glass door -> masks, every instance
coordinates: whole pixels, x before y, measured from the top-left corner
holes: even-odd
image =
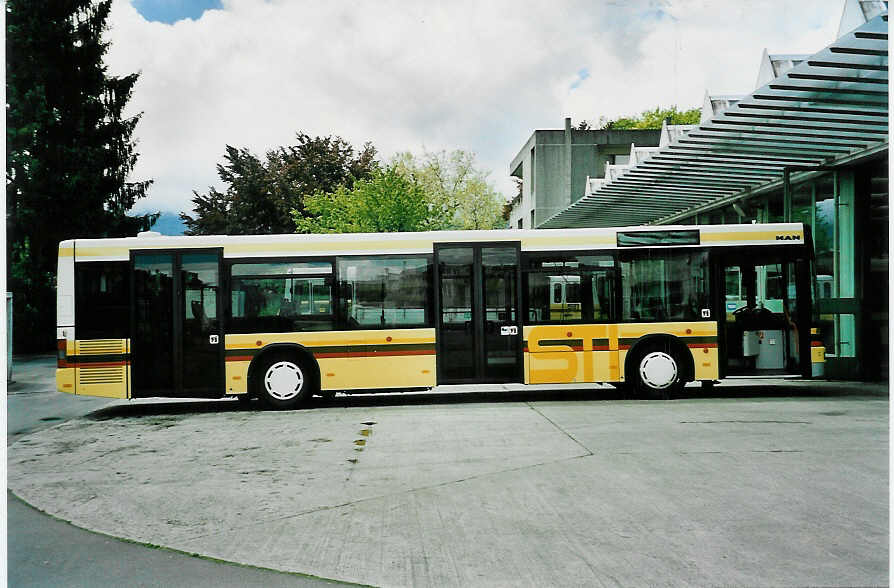
[[[810,334],[811,323],[808,261],[798,260],[792,252],[771,254],[755,252],[749,255],[741,251],[738,256],[730,256],[717,268],[722,276],[724,312],[720,315],[719,328],[726,362],[721,376],[737,376],[811,375]]]
[[[146,253],[133,255],[133,315],[134,325],[131,343],[131,365],[132,397],[141,397],[170,394],[175,388],[174,369],[174,268],[175,258],[173,254]]]
[[[167,252],[133,252],[133,322],[131,348],[132,396],[136,397],[181,395],[186,396],[220,395],[223,372],[223,339],[220,322],[220,293],[219,282],[220,250]]]
[[[182,391],[184,395],[220,392],[222,338],[219,317],[219,274],[220,256],[218,252],[201,252],[197,253],[181,253],[180,258],[180,315],[182,319]]]
[[[521,369],[520,348],[521,334],[518,309],[519,247],[516,242],[508,245],[454,244],[436,245],[435,260],[437,280],[438,383],[511,382],[521,381]]]
[[[482,247],[481,252],[481,266],[482,298],[485,310],[483,336],[483,347],[485,379],[489,381],[501,381],[505,382],[518,381],[520,327],[518,325],[518,252],[516,248],[502,247]]]

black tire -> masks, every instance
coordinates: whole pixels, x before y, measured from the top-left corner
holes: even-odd
[[[316,378],[316,371],[310,368],[309,362],[292,353],[275,353],[263,358],[253,374],[253,381],[254,395],[261,399],[268,408],[279,410],[286,410],[295,408],[307,402],[316,392],[317,385]]]
[[[631,372],[627,380],[633,382],[634,391],[638,397],[650,399],[668,399],[678,396],[685,384],[683,371],[685,367],[678,351],[674,345],[660,341],[647,344],[636,350],[636,354],[631,363]]]

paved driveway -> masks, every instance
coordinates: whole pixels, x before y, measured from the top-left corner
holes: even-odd
[[[10,447],[9,486],[25,500],[77,525],[115,535],[248,564],[382,586],[551,585],[868,585],[888,582],[888,396],[839,395],[841,388],[782,385],[779,389],[723,385],[713,397],[650,402],[603,399],[612,392],[509,392],[340,399],[313,409],[279,413],[237,409],[234,402],[158,402],[115,405],[26,437]]]

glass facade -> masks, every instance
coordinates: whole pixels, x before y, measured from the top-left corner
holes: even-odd
[[[847,166],[791,184],[790,202],[785,202],[784,191],[780,190],[736,203],[738,210],[731,205],[695,215],[677,224],[726,224],[738,222],[800,222],[810,228],[815,250],[817,327],[825,348],[828,376],[833,377],[886,377],[888,367],[888,167],[886,158],[858,166]]]

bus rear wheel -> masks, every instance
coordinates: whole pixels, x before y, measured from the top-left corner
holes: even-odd
[[[307,366],[307,362],[300,360],[289,354],[275,354],[264,359],[255,374],[254,381],[255,395],[261,399],[267,407],[278,410],[285,410],[294,408],[306,402],[313,395],[315,386],[312,370]]]
[[[637,355],[633,364],[634,370],[633,376],[635,389],[638,396],[651,399],[669,399],[680,393],[685,383],[681,372],[682,363],[675,349],[669,345],[653,344],[641,350]]]

